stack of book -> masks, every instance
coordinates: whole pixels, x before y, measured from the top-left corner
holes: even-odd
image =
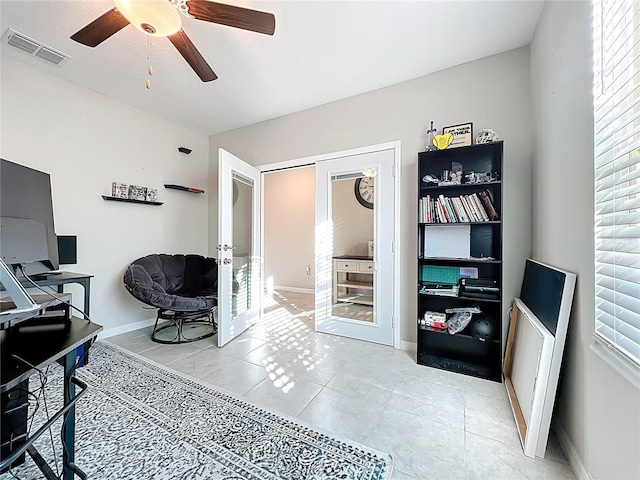
[[[420,223],[463,223],[486,222],[496,220],[500,218],[494,207],[491,193],[488,189],[468,195],[462,195],[455,197],[446,197],[441,194],[437,197],[429,195],[420,199],[419,206],[419,219]]]

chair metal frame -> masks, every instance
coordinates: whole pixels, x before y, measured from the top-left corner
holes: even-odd
[[[158,309],[157,317],[151,337],[154,342],[164,344],[175,344],[188,343],[210,337],[217,333],[217,324],[214,317],[217,312],[217,305],[209,309],[193,311],[179,311],[167,309]],[[184,326],[195,325],[203,325],[211,327],[211,331],[197,337],[191,338],[185,337],[183,333]],[[157,334],[173,327],[176,327],[176,334],[174,338],[170,340],[166,340],[157,338]],[[159,325],[161,320],[167,321],[169,323]]]

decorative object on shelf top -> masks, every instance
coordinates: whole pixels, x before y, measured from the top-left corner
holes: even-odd
[[[180,185],[172,184],[164,184],[164,187],[168,189],[172,189],[190,192],[191,193],[195,193],[202,194],[206,191],[205,190],[193,187],[189,187]]]
[[[193,151],[192,150],[185,147],[178,147],[178,150],[180,153],[189,154]]]
[[[437,135],[434,137],[433,142],[434,146],[439,150],[443,150],[447,148],[453,142],[454,138],[453,134],[447,133],[448,134]]]
[[[452,162],[451,172],[449,173],[450,183],[454,184],[461,184],[463,175],[463,165],[458,162]]]
[[[422,181],[429,186],[455,186],[463,184],[474,184],[496,182],[500,180],[500,176],[497,171],[479,172],[471,171],[465,174],[463,165],[458,162],[451,162],[451,169],[443,169],[440,175],[440,179],[435,173],[430,173],[423,176]]]
[[[128,199],[142,201],[157,202],[157,189],[136,185],[119,182],[112,182],[111,195],[113,198]]]
[[[470,171],[465,177],[466,183],[470,183],[472,184],[492,182],[499,181],[500,177],[497,171],[491,172],[478,172]]]
[[[472,138],[473,128],[473,123],[467,123],[446,127],[443,128],[443,134],[449,134],[449,133],[453,135],[453,140],[450,145],[453,148],[463,146],[470,146],[473,142]]]
[[[428,151],[435,150],[436,146],[434,142],[434,138],[437,134],[437,130],[434,126],[434,122],[432,120],[430,123],[430,128],[426,131],[427,139],[426,146],[425,150]]]
[[[426,174],[422,179],[423,182],[429,184],[437,185],[440,181],[436,175],[434,174]]]
[[[498,137],[497,133],[493,130],[489,129],[482,129],[476,137],[476,144],[482,144],[497,141]]]

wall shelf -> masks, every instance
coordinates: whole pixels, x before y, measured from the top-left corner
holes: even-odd
[[[172,184],[164,184],[164,187],[168,189],[172,189],[177,190],[184,191],[192,193],[201,194],[205,193],[205,190],[193,187],[189,187],[180,185]]]
[[[163,202],[152,201],[140,200],[126,198],[114,197],[105,195],[101,195],[103,199],[109,201],[114,201],[134,203],[144,204],[151,205],[157,205],[155,206],[163,205]]]

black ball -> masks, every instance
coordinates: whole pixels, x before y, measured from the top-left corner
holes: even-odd
[[[486,314],[479,314],[472,319],[469,326],[471,335],[476,339],[483,342],[489,342],[496,338],[496,331],[494,319]]]

